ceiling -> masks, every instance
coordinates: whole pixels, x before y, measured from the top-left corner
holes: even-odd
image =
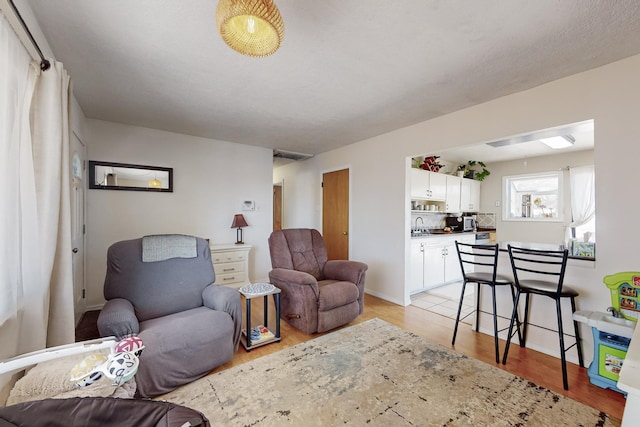
[[[470,159],[476,159],[488,163],[507,161],[517,159],[554,155],[577,151],[589,150],[594,148],[594,123],[592,119],[583,122],[575,123],[548,129],[542,129],[528,134],[508,136],[501,140],[481,142],[472,145],[450,149],[436,154],[441,156],[442,160],[451,161],[457,163],[465,163]],[[567,136],[574,140],[570,147],[559,149],[553,149],[543,143],[540,139],[553,136]],[[434,155],[433,152],[425,155]]]
[[[509,0],[275,0],[285,23],[284,43],[274,55],[264,58],[247,58],[224,45],[215,27],[216,0],[28,0],[57,59],[63,62],[73,81],[75,96],[87,117],[227,141],[311,154],[317,154],[640,53],[640,3],[636,0]]]

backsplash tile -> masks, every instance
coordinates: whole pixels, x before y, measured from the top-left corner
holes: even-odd
[[[483,228],[495,228],[496,226],[496,214],[494,213],[477,213],[476,216],[478,227]]]
[[[441,229],[445,227],[445,218],[447,215],[443,213],[422,213],[412,212],[411,217],[411,228],[414,229]],[[418,220],[417,219],[421,217],[422,221]],[[417,227],[416,226],[416,219],[417,220]]]

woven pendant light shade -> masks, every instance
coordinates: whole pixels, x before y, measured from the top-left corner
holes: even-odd
[[[278,9],[272,0],[219,0],[216,12],[216,23],[220,34],[225,43],[238,52],[249,56],[262,57],[270,55],[278,49],[284,37],[284,24]]]

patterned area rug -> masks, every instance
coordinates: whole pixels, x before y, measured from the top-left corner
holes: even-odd
[[[349,425],[386,426],[603,426],[621,425],[618,421],[601,412],[499,369],[446,348],[378,319],[374,319],[323,336],[204,378],[158,398],[193,408],[204,413],[213,425],[244,426],[316,425],[321,426]]]

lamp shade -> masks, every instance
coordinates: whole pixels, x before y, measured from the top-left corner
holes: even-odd
[[[243,215],[241,214],[235,214],[234,217],[232,224],[230,228],[234,228],[247,227],[248,225]]]
[[[216,10],[216,22],[218,30],[224,42],[233,49],[242,54],[257,57],[264,57],[272,54],[279,48],[284,36],[284,24],[278,9],[272,0],[220,0]]]

